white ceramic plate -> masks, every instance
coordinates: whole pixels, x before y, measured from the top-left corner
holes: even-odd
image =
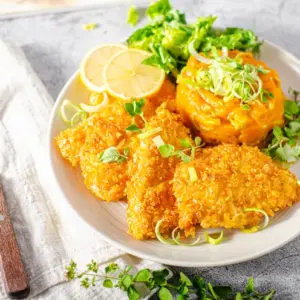
[[[136,241],[127,234],[126,211],[126,203],[107,203],[96,199],[85,187],[79,171],[71,167],[60,155],[53,142],[54,137],[66,128],[58,113],[62,100],[67,98],[76,103],[87,102],[89,93],[82,84],[76,72],[65,85],[58,97],[51,116],[49,127],[49,158],[54,177],[62,196],[84,220],[98,231],[103,237],[108,242],[133,255],[170,265],[199,267],[228,265],[252,259],[277,249],[296,237],[300,232],[299,222],[300,218],[300,203],[279,214],[267,229],[253,234],[246,234],[238,232],[229,235],[229,239],[217,246],[205,244],[194,247],[184,247],[164,245],[157,241]],[[277,70],[281,79],[283,89],[286,93],[289,87],[300,88],[300,61],[293,56],[269,42],[265,42],[262,48],[261,57],[269,66]],[[300,178],[300,162],[292,167],[292,171]]]

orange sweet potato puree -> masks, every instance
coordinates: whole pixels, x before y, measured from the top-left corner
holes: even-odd
[[[261,66],[265,69],[271,71],[267,74],[259,74],[263,84],[263,88],[273,93],[274,98],[265,103],[258,100],[251,103],[251,110],[244,110],[240,105],[240,100],[235,98],[225,103],[222,96],[216,96],[211,92],[201,88],[196,90],[190,87],[185,83],[179,81],[177,89],[176,102],[177,108],[185,124],[189,127],[193,128],[206,142],[218,144],[221,143],[226,143],[256,145],[264,139],[269,131],[276,125],[282,126],[283,122],[284,102],[284,97],[277,72],[266,65],[263,61],[259,61],[254,58],[251,53],[244,53],[237,51],[230,51],[228,55],[232,58],[239,54],[243,59],[243,64],[251,64]],[[183,73],[181,78],[188,78],[194,75],[199,68],[208,68],[207,64],[202,63],[191,57],[188,62],[186,70]]]

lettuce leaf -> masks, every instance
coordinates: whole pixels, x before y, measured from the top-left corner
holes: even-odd
[[[243,51],[250,51],[255,52],[259,50],[261,43],[252,31],[239,28],[228,28],[224,30],[214,30],[212,26],[217,18],[215,16],[199,17],[195,23],[187,24],[184,14],[172,8],[170,4],[169,0],[158,0],[150,5],[146,12],[149,22],[146,26],[137,30],[128,38],[127,43],[129,47],[136,48],[151,52],[152,56],[145,60],[143,63],[161,68],[168,74],[178,74],[185,65],[190,55],[188,45],[192,42],[196,51],[206,52],[211,50],[214,47],[218,49],[226,47],[230,50],[236,49]]]

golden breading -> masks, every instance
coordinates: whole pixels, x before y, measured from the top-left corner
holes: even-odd
[[[127,166],[127,162],[119,163],[111,163],[105,164],[100,162],[99,153],[84,152],[86,153],[82,154],[80,164],[85,186],[98,198],[109,202],[112,201],[117,201],[125,197],[126,197],[125,189],[126,189],[127,176],[126,172]]]
[[[194,235],[197,223],[204,228],[215,228],[219,227],[232,228],[242,228],[258,225],[262,218],[262,214],[253,212],[244,213],[244,208],[256,208],[263,209],[269,216],[273,216],[275,212],[290,206],[299,200],[299,190],[296,177],[288,170],[278,166],[267,156],[261,152],[256,147],[229,145],[222,145],[212,148],[208,148],[201,151],[196,160],[186,164],[181,164],[177,166],[173,181],[173,190],[176,197],[179,216],[179,227],[185,231],[186,235]],[[191,182],[188,170],[189,167],[194,167],[199,179],[195,182]]]
[[[126,173],[127,163],[120,164],[112,163],[104,164],[100,162],[99,154],[106,149],[112,146],[117,146],[122,152],[126,145],[126,140],[127,136],[125,130],[132,122],[131,118],[124,108],[124,103],[120,100],[110,99],[109,104],[98,112],[92,114],[84,121],[74,128],[71,128],[64,131],[56,138],[56,143],[63,157],[69,161],[75,167],[79,162],[86,187],[99,198],[106,201],[117,201],[126,196],[125,191],[127,177]]]
[[[60,151],[60,152],[64,159],[65,159],[74,167],[79,163],[80,159],[80,157],[81,149],[85,142],[85,132],[84,128],[85,126],[82,122],[81,124],[74,128],[69,128],[63,131],[55,138],[55,142]]]
[[[127,185],[127,196],[128,200],[127,219],[130,234],[137,239],[155,238],[155,225],[162,217],[165,221],[162,225],[161,232],[165,232],[172,228],[176,227],[178,218],[175,206],[175,199],[171,191],[170,181],[173,177],[176,165],[179,161],[177,157],[163,158],[152,140],[154,136],[140,140],[135,137],[132,148],[135,148],[132,160],[128,164],[128,177],[130,178]],[[179,140],[185,138],[189,139],[190,133],[188,129],[183,126],[179,116],[168,111],[163,104],[163,107],[158,108],[156,115],[149,120],[146,129],[149,130],[160,127],[164,130],[159,134],[165,143],[174,145],[176,149],[180,149],[180,144]]]

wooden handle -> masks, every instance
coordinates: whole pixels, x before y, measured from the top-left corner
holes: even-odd
[[[0,184],[0,214],[2,215],[0,223],[0,255],[1,269],[2,277],[7,294],[10,298],[15,299],[21,299],[28,296],[30,291],[24,267],[15,235],[9,216],[3,192],[2,186]]]

